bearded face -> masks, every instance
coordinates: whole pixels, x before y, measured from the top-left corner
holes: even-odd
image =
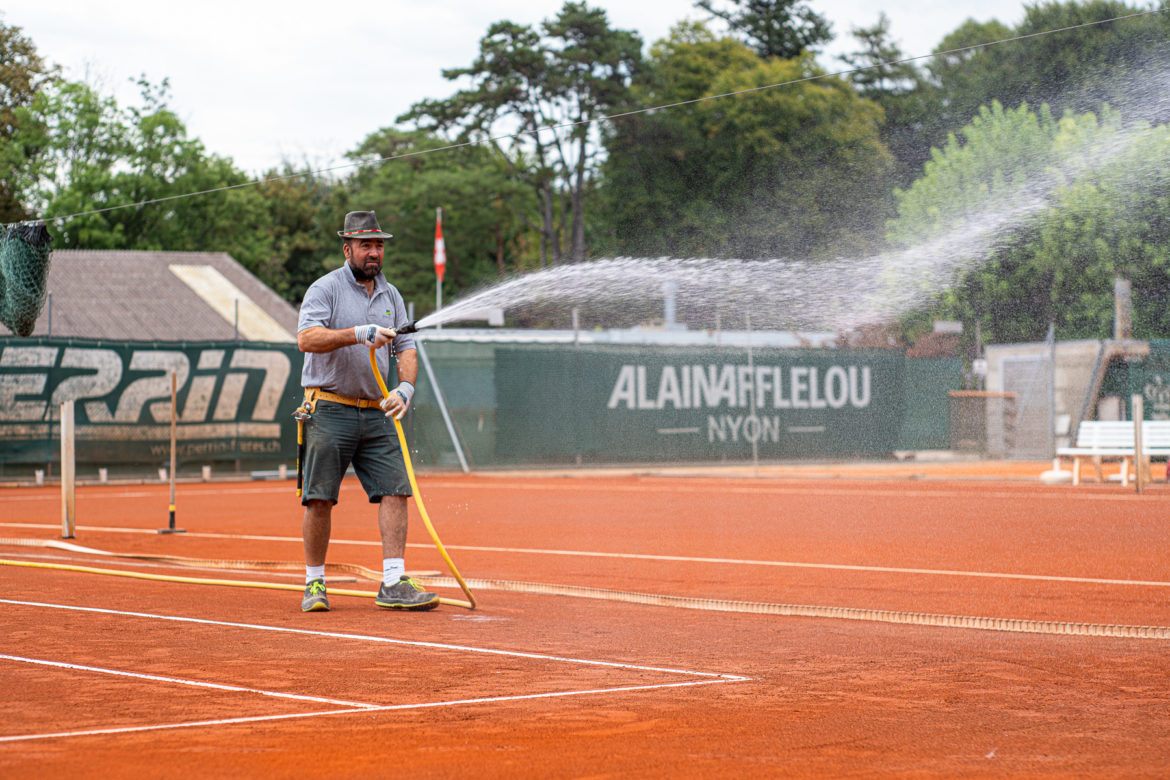
[[[384,241],[380,238],[370,238],[366,239],[347,239],[343,246],[343,253],[356,281],[369,281],[374,279],[382,272],[384,253]]]

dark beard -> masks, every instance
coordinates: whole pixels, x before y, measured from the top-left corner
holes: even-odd
[[[376,278],[381,273],[380,269],[371,273],[367,273],[363,268],[359,267],[352,262],[347,262],[348,265],[355,279],[360,282],[370,281]]]

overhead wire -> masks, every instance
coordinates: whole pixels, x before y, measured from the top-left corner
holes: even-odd
[[[836,71],[812,75],[777,83],[748,88],[580,120],[569,121],[553,125],[480,139],[457,142],[423,150],[419,150],[316,169],[311,169],[185,193],[171,195],[53,217],[28,220],[23,222],[63,222],[78,218],[223,192],[311,176],[316,176],[350,169],[384,164],[393,161],[505,141],[539,136],[547,132],[554,133],[573,128],[617,120],[643,114],[671,109],[825,79],[842,77],[870,70],[972,51],[989,47],[1162,13],[1170,8],[1152,9],[1095,21],[1087,22],[919,55]]]

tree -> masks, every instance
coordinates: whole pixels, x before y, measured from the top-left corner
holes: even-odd
[[[762,57],[794,58],[807,51],[815,51],[819,46],[832,40],[831,25],[826,18],[816,13],[805,3],[798,0],[698,0],[695,5],[727,23],[731,31],[747,43]]]
[[[936,145],[935,141],[964,126],[978,113],[979,107],[995,100],[1014,108],[1023,98],[1013,86],[1011,95],[1005,93],[1003,88],[1014,81],[1005,82],[999,61],[1004,53],[1002,47],[1013,45],[1009,43],[986,47],[980,45],[1010,38],[1015,34],[1011,28],[995,20],[983,23],[968,19],[939,43],[927,67],[941,95],[935,126],[930,131],[935,135],[929,146]]]
[[[207,251],[226,251],[250,270],[258,270],[271,251],[264,201],[253,188],[237,188],[249,180],[227,159],[206,153],[200,141],[188,137],[185,126],[167,105],[167,82],[155,86],[141,79],[142,105],[121,109],[112,97],[103,97],[83,83],[60,81],[40,92],[23,114],[17,138],[25,148],[35,149],[36,186],[31,189],[39,214],[60,219],[54,234],[56,247]]]
[[[239,187],[249,180],[226,158],[208,154],[168,106],[168,82],[155,85],[140,78],[141,104],[123,107],[83,82],[64,81],[37,56],[31,42],[17,28],[0,25],[0,222],[99,211],[68,219],[53,228],[56,247],[226,251],[283,296],[297,303],[310,283],[325,271],[336,254],[335,221],[343,206],[331,181],[293,171],[290,165],[266,175],[270,181],[256,187]],[[161,199],[160,203],[100,212],[107,208]],[[176,197],[208,190],[223,190],[193,197]]]
[[[45,84],[55,75],[55,68],[48,67],[38,54],[32,41],[22,34],[21,28],[5,25],[0,21],[0,224],[24,220],[33,216],[24,202],[23,188],[28,183],[30,163],[37,151],[14,141],[18,132],[19,112],[27,107]]]
[[[491,149],[479,146],[434,152],[447,144],[440,138],[420,131],[409,132],[388,128],[369,135],[349,157],[372,164],[362,166],[339,191],[346,203],[344,210],[376,210],[382,226],[395,236],[387,241],[385,273],[407,299],[415,303],[418,317],[433,310],[435,284],[433,254],[436,208],[441,207],[448,262],[443,288],[450,296],[471,289],[511,271],[532,267],[539,261],[521,213],[533,214],[537,206],[532,190],[509,175],[508,168]]]
[[[1024,105],[1009,110],[994,104],[934,155],[922,178],[909,189],[898,193],[900,216],[889,224],[890,237],[904,245],[923,242],[949,231],[957,235],[954,244],[970,254],[965,271],[951,286],[938,285],[934,316],[980,322],[983,333],[997,341],[1039,340],[1051,321],[1064,338],[1103,338],[1111,334],[1113,279],[1119,275],[1132,280],[1135,293],[1135,335],[1156,336],[1170,331],[1170,220],[1165,216],[1170,205],[1170,175],[1157,162],[1170,153],[1170,126],[1126,125],[1116,111],[1066,115],[1056,122],[1045,105],[1036,113]],[[998,224],[992,234],[979,237],[982,225]]]
[[[890,19],[882,11],[872,27],[853,28],[852,35],[862,47],[859,51],[842,56],[843,62],[858,70],[848,76],[860,95],[870,98],[882,98],[892,95],[906,94],[919,86],[921,79],[917,69],[912,62],[900,62],[906,57],[899,45],[890,39]]]
[[[1170,175],[1156,162],[1170,155],[1170,126],[1125,125],[1118,113],[1105,109],[1099,117],[1092,114],[1065,115],[1053,144],[1063,165],[1053,207],[1039,221],[1037,241],[1030,247],[1034,263],[1048,279],[1052,316],[1065,338],[1105,338],[1112,334],[1114,280],[1119,276],[1131,280],[1134,293],[1134,333],[1137,338],[1156,338],[1170,333]]]
[[[271,170],[264,174],[265,181],[257,186],[257,193],[265,203],[267,230],[272,240],[272,252],[257,266],[256,274],[288,301],[299,304],[308,288],[318,277],[340,264],[339,240],[336,235],[340,215],[346,213],[344,186],[316,174],[303,172],[310,167],[307,163],[297,168],[286,160],[281,169]]]
[[[974,221],[982,220],[989,209],[997,210],[1018,199],[1043,176],[1053,161],[1054,141],[1058,126],[1046,105],[1036,114],[1027,104],[1007,110],[996,101],[991,106],[982,108],[977,116],[957,134],[950,134],[944,147],[934,149],[921,177],[908,189],[894,191],[898,204],[897,218],[888,224],[887,234],[891,241],[906,246],[932,236],[962,228]]]
[[[897,162],[893,180],[904,187],[920,174],[923,165],[929,157],[932,137],[927,134],[934,124],[940,99],[938,90],[928,82],[924,73],[912,62],[905,62],[906,56],[900,46],[891,39],[890,22],[884,11],[872,27],[853,28],[852,33],[860,48],[843,56],[843,61],[857,70],[848,77],[860,94],[881,106],[886,114],[881,136]]]
[[[27,201],[36,213],[47,216],[77,213],[116,204],[108,202],[98,204],[90,197],[93,192],[107,192],[112,188],[113,168],[125,155],[127,131],[114,98],[101,96],[86,84],[61,80],[37,94],[29,107],[18,110],[19,122],[15,141],[22,149],[31,150],[29,183],[26,189]],[[66,235],[56,235],[57,241],[80,242],[91,248],[113,248],[120,239],[112,238],[103,220],[93,214],[72,221]]]
[[[638,92],[640,102],[650,106],[700,100],[674,109],[620,119],[606,133],[608,156],[605,166],[606,214],[610,245],[616,252],[643,255],[704,256],[754,258],[823,256],[853,250],[880,236],[879,205],[891,159],[879,138],[882,109],[861,97],[841,78],[828,78],[770,87],[823,73],[809,54],[795,59],[762,59],[743,43],[714,36],[704,25],[677,26],[669,39],[655,45]]]
[[[983,24],[969,20],[943,39],[935,50],[940,52],[1059,29],[1064,31],[935,57],[928,68],[944,95],[938,129],[943,133],[966,124],[982,106],[994,99],[1011,108],[1025,101],[1034,105],[1049,104],[1055,114],[1093,110],[1105,102],[1120,106],[1134,98],[1134,89],[1157,76],[1147,70],[1150,66],[1165,67],[1165,40],[1170,31],[1170,18],[1163,13],[1094,25],[1090,23],[1138,13],[1145,9],[1114,0],[1073,0],[1025,5],[1025,19],[1013,29],[995,21]]]
[[[604,10],[588,8],[584,3],[567,2],[555,19],[545,23],[545,30],[554,42],[557,67],[551,72],[550,91],[566,109],[564,115],[573,125],[570,136],[573,149],[567,154],[558,149],[558,157],[567,176],[571,218],[569,257],[573,263],[585,258],[585,195],[594,173],[599,146],[596,142],[598,134],[593,121],[612,111],[628,106],[629,84],[641,62],[641,40],[635,33],[610,29]]]
[[[541,263],[577,262],[585,258],[587,199],[596,170],[598,148],[595,120],[627,106],[628,85],[641,59],[641,41],[635,33],[610,28],[604,10],[589,8],[584,2],[566,2],[556,17],[543,23],[542,32],[506,21],[493,24],[480,42],[479,57],[468,67],[445,70],[442,75],[449,80],[468,79],[473,85],[443,100],[424,100],[399,120],[410,121],[425,131],[452,134],[456,141],[483,144],[494,150],[516,181],[523,181],[534,192],[540,207],[535,222],[530,214],[518,212],[540,235]]]

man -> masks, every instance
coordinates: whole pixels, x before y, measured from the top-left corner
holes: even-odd
[[[393,421],[389,417],[401,418],[411,402],[418,373],[417,353],[412,335],[393,336],[387,329],[405,326],[408,320],[403,298],[383,275],[384,240],[392,237],[381,230],[373,211],[347,213],[342,230],[344,265],[317,280],[307,291],[300,310],[297,343],[305,357],[302,376],[309,418],[304,421],[305,453],[302,461],[306,582],[302,611],[329,611],[324,574],[333,505],[337,503],[341,481],[351,463],[372,504],[377,504],[383,557],[383,583],[374,603],[390,609],[424,610],[438,606],[439,596],[426,591],[405,574],[404,558],[407,529],[407,500],[411,490]],[[379,370],[385,377],[391,355],[388,344],[396,355],[399,384],[384,401],[370,365],[369,348],[376,347]]]

